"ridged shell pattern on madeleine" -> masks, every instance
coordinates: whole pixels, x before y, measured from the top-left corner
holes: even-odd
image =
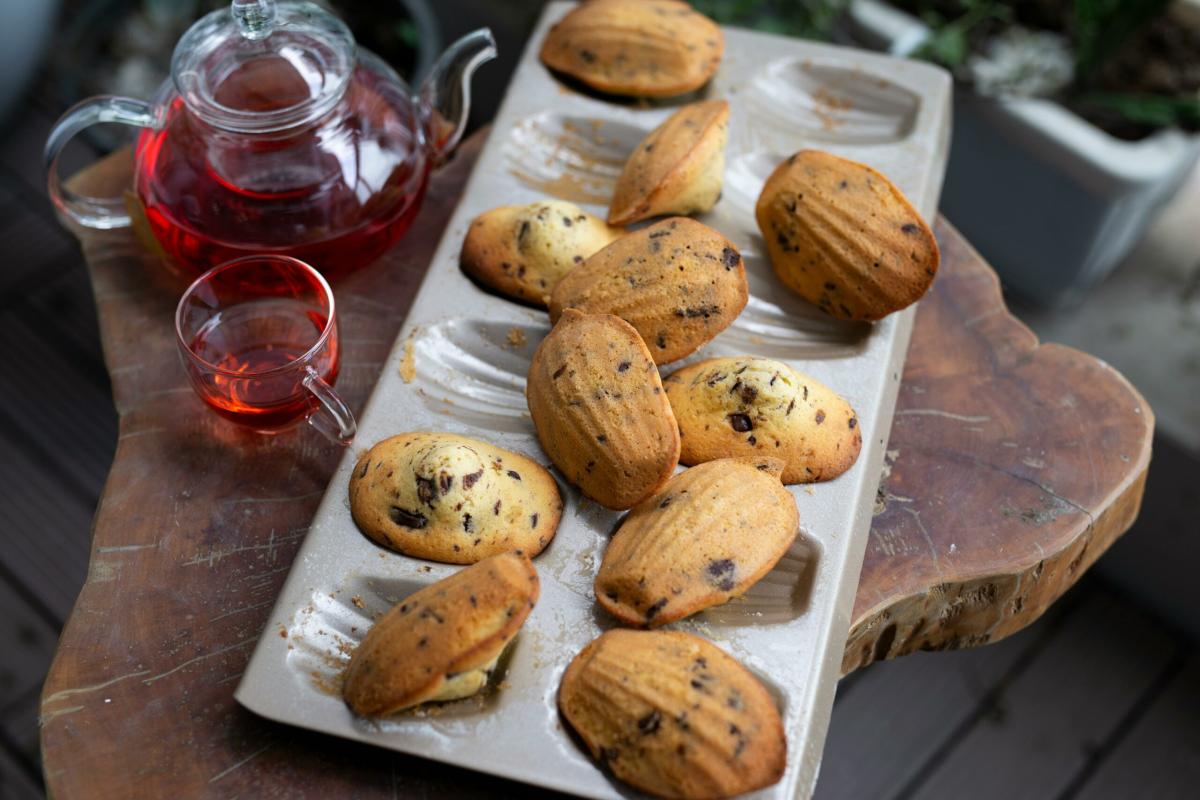
[[[775,566],[795,539],[800,521],[795,501],[779,480],[784,463],[774,458],[712,460],[674,476],[664,487],[634,508],[623,521],[609,544],[595,580],[595,594],[601,607],[626,624],[653,627],[680,619],[743,594]]]
[[[679,0],[591,0],[580,4],[551,29],[542,45],[540,57],[544,64],[597,90],[611,94],[641,97],[669,97],[696,90],[709,81],[719,66],[724,45],[722,32],[716,24]]]
[[[708,359],[684,366],[663,381],[681,432],[681,462],[688,465],[734,456],[767,456],[784,460],[783,482],[789,484],[831,480],[852,467],[861,450],[862,435],[855,412],[848,402],[822,383],[782,362],[746,356]]]
[[[550,314],[554,321],[569,307],[591,314],[613,314],[629,322],[643,338],[656,365],[668,363],[689,355],[728,327],[746,306],[749,294],[744,265],[736,248],[716,230],[686,217],[675,216],[623,236],[589,258],[560,281],[551,297]]]
[[[595,759],[619,779],[644,792],[666,798],[706,798],[731,797],[774,784],[781,778],[786,762],[786,741],[780,716],[770,693],[744,666],[713,644],[695,635],[674,631],[637,631],[610,630],[588,644],[566,668],[558,694],[559,710]]]
[[[715,205],[721,193],[729,107],[725,100],[711,100],[683,106],[639,143],[627,160],[616,186],[608,214],[609,224],[624,225],[651,217],[671,214],[688,215],[706,212]]]
[[[477,440],[447,433],[413,432],[384,439],[361,456],[352,474],[349,491],[352,516],[359,528],[375,542],[409,556],[451,563],[472,563],[500,552],[517,549],[531,556],[538,554],[554,537],[564,507],[556,482],[545,468],[527,457]]]
[[[933,233],[908,200],[884,175],[865,165],[821,151],[802,150],[779,165],[766,182],[756,205],[756,217],[774,270],[783,283],[828,314],[848,320],[878,320],[915,302],[930,288],[941,258]]]
[[[507,296],[543,307],[547,304],[548,296],[563,275],[625,232],[608,224],[571,203],[559,200],[546,200],[522,206],[507,206],[491,209],[475,218],[468,229],[461,252],[461,264],[465,272],[481,283]]]
[[[526,390],[529,410],[542,447],[565,477],[595,501],[611,509],[628,509],[666,482],[678,463],[679,433],[655,366],[637,332],[620,318],[608,315],[591,315],[568,309],[539,346],[531,363]]]
[[[343,685],[343,698],[354,712],[371,716],[384,715],[427,702],[452,700],[474,695],[484,687],[502,652],[515,635],[539,598],[539,580],[529,557],[506,553],[493,556],[409,595],[380,618],[352,654]]]

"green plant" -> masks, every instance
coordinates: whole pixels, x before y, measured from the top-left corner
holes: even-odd
[[[1074,0],[1075,29],[1074,40],[1078,76],[1085,83],[1092,79],[1135,33],[1166,10],[1173,0]]]
[[[848,0],[692,0],[693,7],[719,23],[751,28],[781,34],[813,39],[828,39]]]
[[[1172,0],[1074,0],[1076,62],[1079,85],[1083,91],[1074,101],[1079,107],[1113,115],[1136,124],[1157,128],[1177,125],[1192,129],[1200,128],[1200,97],[1193,95],[1175,96],[1140,93],[1103,92],[1090,90],[1102,71],[1138,31],[1165,12]]]
[[[1137,55],[1122,51],[1139,39],[1142,31],[1171,24],[1163,19],[1173,0],[1043,0],[1023,2],[999,2],[995,0],[890,0],[917,15],[931,28],[930,36],[914,55],[940,64],[955,72],[960,79],[969,79],[970,72],[964,68],[972,56],[983,51],[1012,24],[1031,29],[1048,29],[1068,37],[1074,63],[1074,80],[1056,95],[1069,105],[1107,122],[1125,121],[1124,128],[1152,129],[1177,125],[1193,130],[1200,128],[1200,96],[1183,88],[1180,92],[1149,93],[1139,88],[1122,93],[1120,76],[1129,72],[1129,62],[1137,63]]]
[[[925,3],[919,14],[932,31],[929,37],[913,55],[937,63],[955,71],[965,63],[972,50],[970,36],[984,23],[995,21],[1003,23],[1011,22],[1012,15],[1010,6],[991,0],[961,0],[961,15],[949,20],[933,4]]]
[[[1200,98],[1131,93],[1111,93],[1095,92],[1082,95],[1075,100],[1079,106],[1113,113],[1131,122],[1156,128],[1179,125],[1192,129],[1200,129]]]

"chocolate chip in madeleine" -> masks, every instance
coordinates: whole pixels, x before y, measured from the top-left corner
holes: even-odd
[[[725,100],[712,100],[684,106],[651,132],[633,151],[626,162],[614,192],[608,215],[609,224],[624,225],[651,217],[672,214],[689,215],[709,211],[716,203],[721,193],[729,106]],[[736,250],[727,251],[736,263]]]
[[[708,359],[690,364],[667,377],[663,382],[681,431],[681,463],[698,464],[720,458],[757,455],[781,459],[785,464],[783,482],[789,484],[831,480],[853,466],[862,447],[862,435],[854,409],[830,388],[782,362],[746,356]]]
[[[351,478],[349,491],[352,516],[360,529],[377,543],[407,555],[451,563],[471,563],[506,550],[520,550],[533,557],[553,539],[561,515],[562,501],[556,482],[544,468],[524,456],[473,439],[445,433],[419,432],[398,435],[377,443],[361,459]],[[528,479],[519,483],[508,478],[520,469]]]
[[[684,632],[611,630],[589,643],[567,667],[558,692],[558,706],[567,723],[576,731],[595,760],[619,779],[644,792],[667,798],[711,798],[738,795],[774,784],[781,778],[786,764],[786,741],[779,712],[766,688],[736,660],[705,639]]]
[[[547,200],[521,206],[507,206],[491,209],[475,218],[468,229],[461,252],[461,265],[465,272],[484,285],[512,298],[544,307],[550,294],[563,275],[623,233],[621,228],[611,227],[602,220],[565,201]]]
[[[596,502],[613,509],[627,509],[646,497],[670,477],[678,461],[679,435],[657,371],[643,341],[629,324],[612,315],[582,313],[568,308],[536,351],[528,375],[526,393],[530,413],[542,447],[565,477]]]
[[[377,621],[351,655],[343,687],[344,699],[355,713],[372,716],[385,715],[423,703],[458,699],[478,693],[485,685],[502,652],[515,635],[539,598],[538,575],[528,557],[510,552],[489,557],[404,598]]]
[[[848,320],[876,320],[910,305],[924,295],[932,283],[939,264],[939,250],[933,234],[905,196],[885,176],[866,165],[816,150],[802,150],[779,165],[767,180],[756,204],[756,216],[773,268],[784,284],[830,315]]]
[[[595,581],[595,592],[600,606],[624,623],[642,626],[657,626],[679,619],[743,594],[779,561],[794,541],[800,525],[795,500],[779,481],[784,462],[773,459],[733,459],[712,460],[676,475],[626,516],[607,547]]]
[[[553,27],[542,44],[540,59],[548,67],[604,93],[640,97],[671,97],[696,90],[709,81],[720,65],[724,44],[721,28],[680,0],[591,0],[577,6]]]
[[[626,235],[599,251],[562,279],[551,296],[550,315],[556,321],[566,308],[574,308],[589,314],[614,314],[631,324],[643,338],[656,365],[684,358],[717,335],[732,323],[748,302],[748,287],[743,262],[732,244],[715,230],[687,217],[673,217]]]

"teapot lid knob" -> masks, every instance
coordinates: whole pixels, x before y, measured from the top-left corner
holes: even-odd
[[[267,38],[274,28],[276,13],[274,0],[232,0],[232,15],[242,36],[251,41],[257,41]]]

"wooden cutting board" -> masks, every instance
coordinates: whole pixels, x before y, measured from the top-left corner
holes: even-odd
[[[103,343],[121,425],[117,454],[95,519],[89,576],[61,639],[42,697],[42,743],[47,789],[52,797],[122,798],[138,796],[379,797],[536,795],[528,787],[266,722],[239,708],[231,696],[251,651],[269,612],[340,453],[314,434],[264,438],[234,430],[205,410],[189,389],[176,355],[170,318],[182,284],[170,278],[129,232],[80,232],[96,293]],[[1105,363],[1071,348],[1042,344],[1005,309],[995,274],[945,220],[936,222],[944,263],[931,293],[920,303],[843,663],[844,671],[917,650],[978,646],[1010,634],[1038,618],[1135,519],[1150,456],[1153,415],[1139,393]],[[357,410],[375,381],[482,142],[477,134],[434,179],[420,217],[404,241],[380,262],[337,285],[345,357],[337,388]],[[113,195],[129,184],[129,157],[118,155],[76,178],[89,192]]]

